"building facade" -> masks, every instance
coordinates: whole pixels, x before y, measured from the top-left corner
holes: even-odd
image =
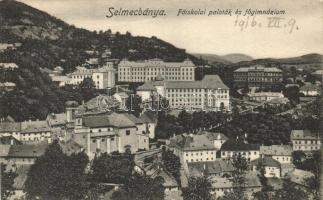
[[[106,63],[103,67],[96,69],[90,69],[83,67],[77,67],[77,70],[72,73],[68,74],[68,77],[72,79],[68,82],[73,85],[78,85],[86,78],[90,78],[92,79],[94,83],[96,88],[99,89],[111,88],[115,86],[115,70],[112,63]]]
[[[256,159],[260,157],[260,146],[256,144],[250,144],[240,140],[228,140],[222,145],[221,150],[221,159],[226,160],[226,159],[230,159],[234,156],[240,155],[245,158],[248,160],[246,161],[251,161]]]
[[[153,94],[156,94],[166,98],[169,103],[169,107],[172,109],[201,110],[214,110],[218,111],[223,110],[230,111],[229,94],[229,89],[222,81],[218,75],[207,75],[200,81],[170,81],[158,80],[150,83],[146,83],[138,88],[137,94],[142,97],[142,100],[149,100]]]
[[[240,68],[234,71],[234,85],[237,87],[246,87],[244,86],[253,87],[260,87],[273,86],[278,84],[281,83],[282,79],[282,70],[279,69],[275,67],[266,67],[259,65],[255,65],[253,66]]]
[[[122,60],[118,65],[118,82],[144,82],[151,81],[155,80],[158,75],[162,76],[165,80],[172,81],[191,81],[195,80],[195,66],[191,60],[186,59],[182,62],[165,62],[159,59],[152,59],[146,60],[140,62],[136,61],[132,61]]]
[[[307,130],[292,130],[291,135],[291,140],[293,147],[293,151],[316,151],[320,150],[321,144],[321,140],[319,134],[320,133],[312,133],[311,131]]]
[[[178,135],[172,138],[168,142],[168,148],[173,150],[174,154],[178,156],[183,164],[193,162],[200,162],[215,161],[217,158],[217,153],[220,149],[222,145],[227,139],[227,137],[221,133],[206,132],[204,131],[198,134],[182,135]]]

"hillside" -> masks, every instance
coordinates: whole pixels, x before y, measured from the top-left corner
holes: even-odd
[[[221,56],[214,54],[202,54],[196,53],[192,55],[194,55],[199,58],[201,58],[208,61],[209,64],[215,64],[215,65],[220,63],[225,64],[237,63],[243,61],[249,61],[253,60],[253,58],[247,55],[241,54],[229,54]]]
[[[83,91],[82,88],[59,88],[53,84],[47,74],[43,74],[39,69],[45,67],[51,69],[57,66],[62,66],[65,73],[73,71],[75,67],[81,64],[91,56],[85,52],[88,50],[94,50],[100,53],[107,49],[111,50],[111,58],[121,59],[126,57],[130,60],[157,58],[161,58],[167,61],[180,61],[188,57],[195,62],[200,61],[193,56],[186,54],[185,50],[177,48],[171,44],[154,37],[149,38],[145,37],[133,37],[130,33],[122,34],[108,30],[97,33],[74,27],[42,11],[38,10],[20,2],[4,0],[0,2],[0,43],[22,43],[16,50],[0,51],[0,62],[12,62],[17,64],[19,68],[13,71],[1,71],[0,76],[0,82],[12,82],[16,84],[16,89],[12,91],[0,91],[0,117],[4,117],[8,115],[19,121],[29,119],[44,119],[48,113],[54,112],[57,113],[64,111],[64,103],[69,100],[74,100],[81,102],[90,98],[95,95],[97,91]]]

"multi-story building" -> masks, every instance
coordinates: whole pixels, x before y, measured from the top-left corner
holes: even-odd
[[[321,139],[319,133],[313,133],[309,130],[292,130],[291,135],[291,140],[293,147],[293,151],[316,151],[320,150],[321,144]]]
[[[183,164],[193,162],[200,162],[213,161],[217,159],[217,153],[220,149],[222,145],[227,139],[227,137],[221,133],[206,132],[204,131],[197,134],[193,134],[187,135],[188,134],[179,135],[172,137],[167,143],[169,149],[173,150],[174,154],[178,156]]]
[[[229,89],[222,81],[218,75],[207,75],[200,81],[169,81],[159,80],[152,82],[148,82],[141,86],[137,90],[137,94],[141,97],[143,101],[148,100],[153,94],[157,94],[167,99],[169,103],[171,109],[205,110],[230,110],[229,97]]]
[[[305,96],[316,96],[320,95],[321,88],[318,86],[314,84],[308,83],[305,84],[305,85],[301,87],[299,92],[303,94]]]
[[[253,66],[240,68],[234,71],[234,85],[238,87],[246,87],[244,86],[253,87],[260,87],[273,86],[279,84],[282,80],[282,70],[279,69],[275,67],[266,67],[259,65],[255,65]]]
[[[195,66],[191,60],[186,59],[182,62],[165,62],[159,59],[149,59],[151,60],[138,61],[134,61],[122,60],[118,65],[118,82],[144,82],[151,81],[155,80],[158,75],[161,75],[165,80],[170,81],[191,81],[195,80]]]
[[[234,140],[232,139],[227,141],[222,145],[221,150],[221,158],[225,160],[227,159],[231,159],[234,156],[240,155],[250,161],[254,160],[260,157],[260,146],[256,144],[250,144],[245,142],[241,140]]]
[[[250,165],[251,165],[253,171],[257,171],[261,169],[259,168],[263,168],[264,170],[264,176],[268,178],[274,177],[278,178],[282,177],[281,170],[281,163],[271,157],[261,157],[251,161]]]
[[[80,84],[85,78],[91,78],[93,81],[97,89],[100,89],[111,88],[115,86],[115,70],[112,63],[106,63],[103,67],[96,69],[90,69],[83,67],[77,67],[77,70],[72,73],[68,74],[68,75],[71,79],[68,84],[76,85]]]
[[[248,93],[247,96],[248,100],[251,101],[261,102],[270,101],[274,99],[279,99],[284,98],[284,96],[282,92],[258,92],[254,93]]]
[[[82,146],[83,146],[90,159],[94,157],[98,153],[110,153],[116,151],[120,152],[124,152],[128,149],[133,153],[141,149],[149,149],[149,137],[146,131],[145,124],[140,121],[141,120],[133,116],[129,117],[129,115],[120,113],[110,112],[111,113],[106,113],[90,115],[76,115],[74,127],[74,134],[72,135],[72,139]]]
[[[270,146],[260,146],[260,153],[261,157],[271,157],[277,161],[282,164],[291,163],[292,163],[292,147],[288,145],[272,145]]]

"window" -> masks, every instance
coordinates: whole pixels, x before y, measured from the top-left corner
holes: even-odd
[[[130,130],[126,130],[126,135],[130,135]]]
[[[101,139],[102,142],[106,142],[105,141],[104,137],[103,139]]]
[[[91,141],[94,143],[97,141],[94,139]]]

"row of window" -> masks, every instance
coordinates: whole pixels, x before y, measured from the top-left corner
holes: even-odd
[[[314,140],[305,140],[301,141],[294,141],[294,144],[318,144],[318,141]]]

